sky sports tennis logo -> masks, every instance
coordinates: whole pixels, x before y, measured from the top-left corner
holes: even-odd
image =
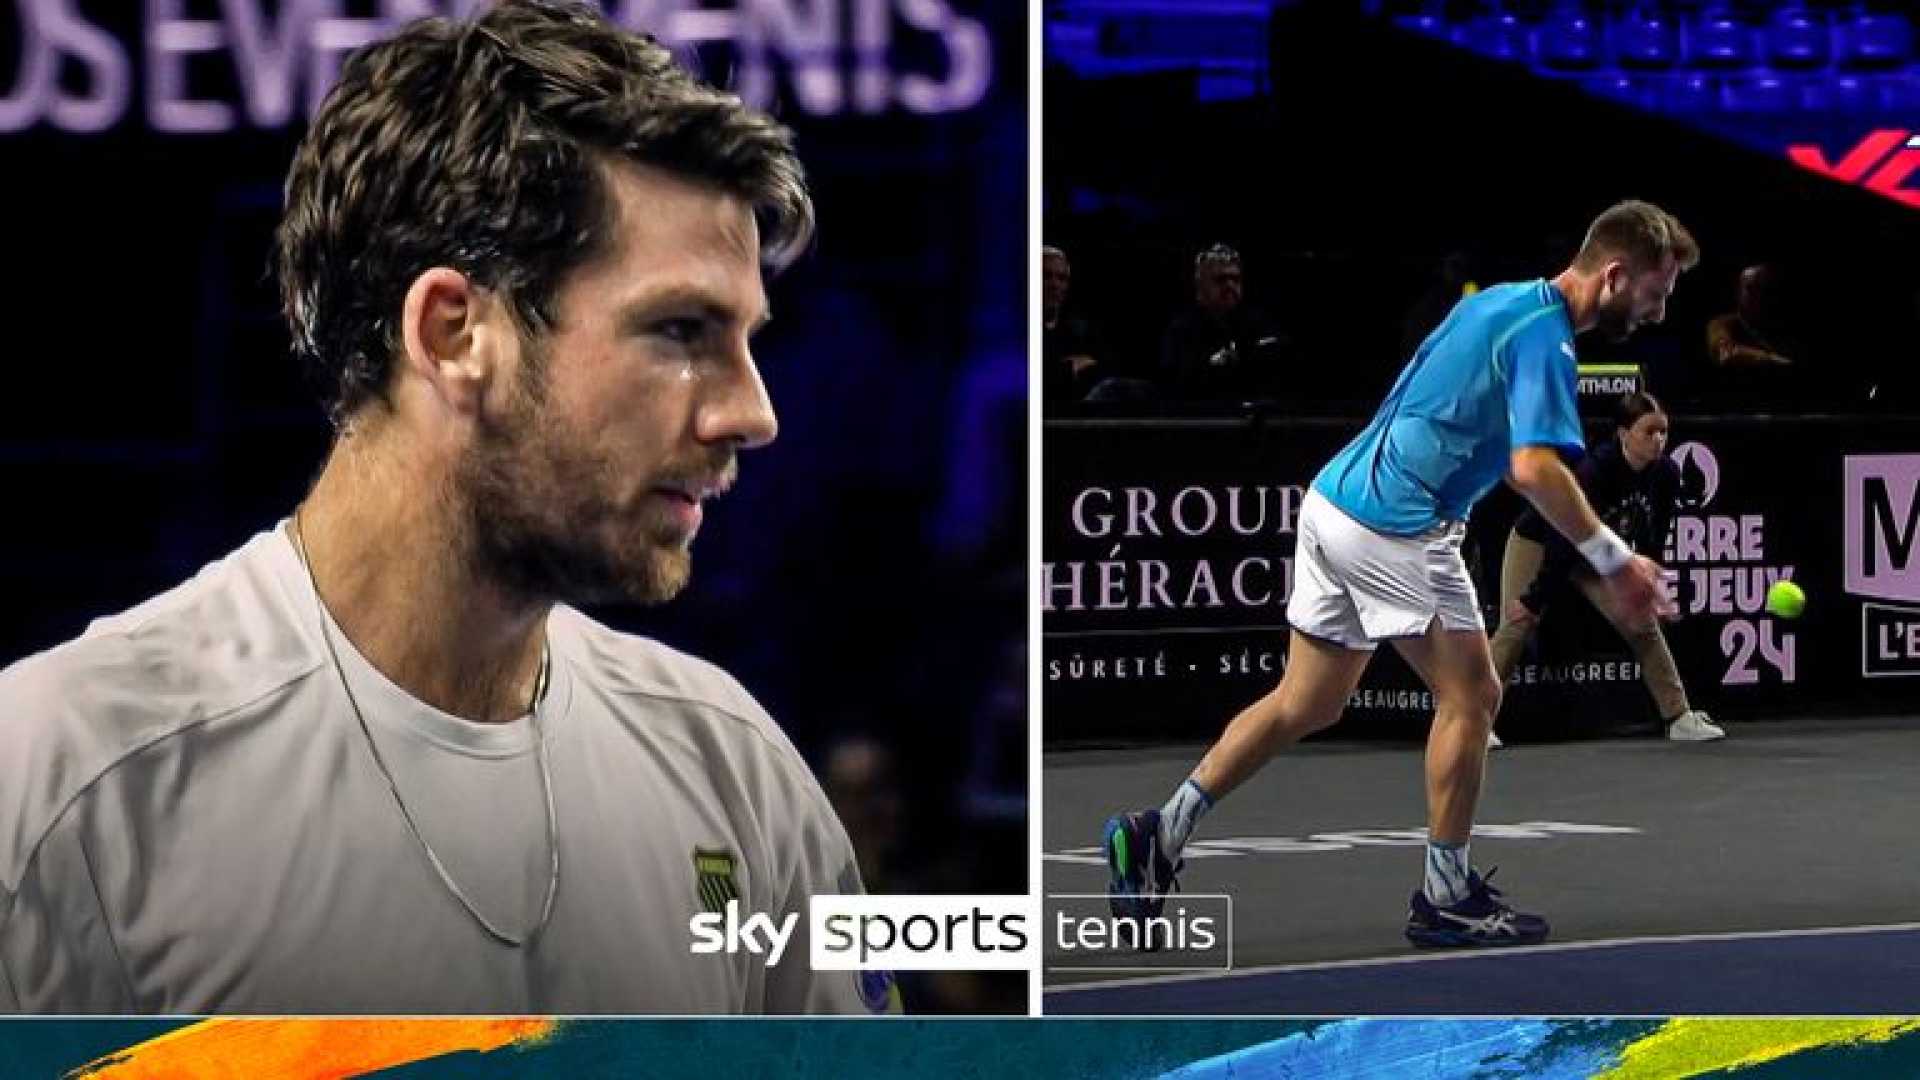
[[[935,970],[1027,970],[1031,965],[1032,929],[1038,922],[1038,905],[1028,896],[823,894],[810,897],[806,919],[807,960],[813,970],[870,971]],[[747,911],[736,896],[718,909],[698,912],[689,920],[690,952],[695,955],[748,955],[762,957],[766,966],[776,966],[788,958],[801,924],[799,911],[780,916]]]
[[[700,911],[688,921],[693,955],[751,956],[768,967],[797,962],[801,950],[814,971],[893,972],[911,970],[1031,970],[1044,952],[1048,970],[1170,971],[1227,970],[1232,965],[1232,901],[1224,895],[1177,894],[1149,914],[1116,914],[1106,894],[1055,894],[1040,898],[1008,895],[812,895],[802,927],[800,911],[777,915],[747,910],[736,896],[718,910]]]

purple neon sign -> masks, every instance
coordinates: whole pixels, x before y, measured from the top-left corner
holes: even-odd
[[[379,0],[372,16],[349,16],[347,0],[226,0],[189,7],[188,0],[144,0],[136,42],[124,40],[83,16],[73,0],[14,0],[18,62],[12,86],[0,86],[0,134],[43,126],[89,133],[139,121],[158,131],[203,133],[285,127],[318,106],[347,53],[422,15],[470,15],[484,0]],[[696,47],[721,42],[737,56],[728,81],[748,101],[763,106],[773,101],[783,74],[793,102],[808,115],[958,112],[982,102],[994,72],[991,42],[985,26],[957,10],[951,0],[619,0],[601,7],[620,25],[649,31],[686,56]],[[189,74],[207,64],[229,64],[239,89],[237,101],[196,95]],[[891,59],[897,44],[941,54],[918,68],[898,68]],[[63,67],[81,78],[62,80]]]

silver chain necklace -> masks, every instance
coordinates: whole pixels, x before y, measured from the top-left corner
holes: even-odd
[[[544,646],[531,706],[534,747],[546,809],[547,836],[551,857],[550,872],[540,913],[531,927],[518,937],[499,928],[483,914],[459,886],[427,840],[407,806],[356,699],[327,625],[328,617],[321,599],[296,511],[292,520],[293,539],[320,614],[322,639],[373,758],[406,825],[447,890],[491,937],[510,947],[523,947],[543,930],[550,921],[560,873],[560,858],[550,768],[546,754],[544,725],[538,707],[548,688],[551,671],[551,652]]]

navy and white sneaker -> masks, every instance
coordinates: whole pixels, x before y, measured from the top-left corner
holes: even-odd
[[[1158,838],[1160,811],[1151,809],[1117,815],[1107,820],[1103,828],[1102,847],[1111,875],[1108,890],[1112,914],[1123,919],[1150,919],[1160,915],[1167,894],[1178,889],[1177,874],[1181,866],[1165,857]]]
[[[1492,871],[1484,878],[1476,871],[1469,871],[1469,896],[1454,905],[1442,906],[1432,903],[1420,889],[1413,892],[1405,934],[1414,945],[1425,947],[1495,947],[1536,944],[1545,940],[1549,932],[1548,922],[1542,916],[1520,912],[1500,900],[1501,892],[1488,884]]]

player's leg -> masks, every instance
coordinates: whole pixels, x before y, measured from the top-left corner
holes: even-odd
[[[1303,502],[1297,526],[1294,582],[1286,613],[1291,629],[1287,664],[1275,689],[1236,716],[1193,773],[1179,786],[1160,812],[1159,839],[1169,858],[1176,861],[1200,815],[1258,770],[1277,751],[1337,721],[1375,649],[1361,612],[1370,572],[1377,562],[1405,556],[1393,542],[1385,542],[1342,514],[1313,490]]]
[[[1703,712],[1692,710],[1676,664],[1656,618],[1652,616],[1635,617],[1622,610],[1612,592],[1590,574],[1575,574],[1574,580],[1581,591],[1609,621],[1628,644],[1640,666],[1643,680],[1651,695],[1670,739],[1689,742],[1710,741],[1725,738],[1725,732]]]
[[[1426,753],[1426,783],[1430,839],[1441,843],[1465,845],[1469,840],[1485,767],[1484,741],[1501,698],[1501,684],[1494,671],[1485,634],[1473,630],[1445,628],[1437,619],[1425,636],[1394,641],[1395,647],[1432,691],[1435,711]],[[1445,885],[1464,891],[1465,872]],[[1434,897],[1448,903],[1458,896]]]
[[[1111,873],[1109,889],[1116,915],[1156,915],[1160,899],[1173,886],[1181,852],[1199,820],[1217,800],[1244,782],[1280,749],[1336,721],[1370,659],[1372,648],[1347,579],[1352,568],[1345,563],[1359,527],[1343,517],[1315,493],[1309,493],[1298,518],[1294,582],[1286,613],[1291,629],[1288,656],[1281,680],[1272,691],[1239,712],[1193,772],[1176,787],[1162,807],[1114,815],[1103,826],[1102,844]]]
[[[1239,712],[1193,771],[1162,807],[1116,815],[1103,826],[1103,846],[1112,876],[1109,886],[1116,914],[1143,918],[1157,914],[1160,900],[1173,885],[1183,849],[1202,815],[1257,771],[1280,750],[1336,722],[1371,658],[1371,651],[1349,648],[1292,630],[1284,674],[1274,689]]]
[[[1508,684],[1528,641],[1537,628],[1538,620],[1520,601],[1534,583],[1544,558],[1544,546],[1515,532],[1510,532],[1504,550],[1501,579],[1500,622],[1489,644],[1493,666],[1501,686]],[[1489,745],[1497,747],[1500,741],[1490,730]]]
[[[1429,836],[1422,886],[1411,898],[1406,933],[1410,941],[1422,946],[1493,946],[1526,944],[1544,940],[1549,930],[1544,918],[1512,909],[1471,866],[1470,840],[1486,762],[1486,738],[1501,698],[1502,685],[1495,674],[1471,581],[1454,549],[1431,576],[1436,613],[1424,634],[1395,639],[1395,646],[1433,692],[1435,709],[1425,762]]]
[[[1275,689],[1238,713],[1190,776],[1191,781],[1213,799],[1223,798],[1260,769],[1275,753],[1336,722],[1359,681],[1371,657],[1371,652],[1349,648],[1293,630],[1284,674]]]

